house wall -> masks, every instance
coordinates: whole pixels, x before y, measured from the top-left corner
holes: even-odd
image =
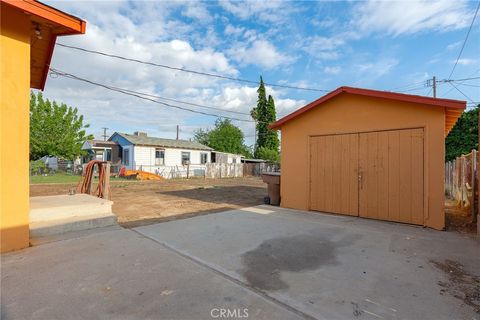
[[[445,115],[444,108],[370,97],[366,97],[344,93],[301,115],[284,124],[281,128],[282,137],[281,144],[282,149],[281,158],[282,169],[281,184],[281,207],[309,210],[309,137],[315,135],[348,133],[423,127],[425,133],[424,176],[425,212],[425,225],[437,229],[443,229],[445,221],[444,210],[444,131]]]
[[[27,247],[29,243],[29,102],[30,80],[30,25],[29,17],[22,12],[3,4],[1,8],[0,40],[1,60],[0,103],[1,107],[0,120],[0,224],[1,252],[11,251]]]
[[[113,134],[109,139],[110,141],[114,141],[117,142],[120,147],[118,149],[117,154],[120,154],[120,159],[116,159],[120,161],[120,165],[124,165],[123,152],[124,148],[125,149],[131,150],[129,152],[129,165],[124,167],[128,169],[135,169],[134,158],[134,146],[129,141],[117,134]],[[113,159],[112,157],[112,163],[113,161],[114,157]],[[112,151],[113,153],[113,148]]]
[[[167,148],[163,148],[165,151],[165,162],[164,166],[182,166],[181,157],[181,152],[190,152],[190,165],[200,165],[201,163],[200,153],[208,153],[207,162],[210,162],[211,157],[210,155],[210,151],[192,150],[185,149]],[[142,170],[154,172],[163,166],[155,166],[155,151],[156,147],[144,146],[134,146],[134,163],[137,169],[142,165]]]
[[[125,145],[123,146],[122,147],[122,160],[121,164],[126,166],[125,167],[128,169],[135,169],[135,163],[134,158],[135,160],[134,150],[134,146],[132,145]],[[125,160],[126,160],[123,155],[124,155],[124,150],[129,150],[128,163],[128,165],[125,165]]]
[[[121,158],[120,149],[121,149],[119,145],[114,145],[105,143],[97,142],[94,147],[107,149],[111,149],[112,155],[112,156],[111,160],[112,164],[118,164],[121,162]],[[106,156],[106,154],[104,154],[104,159]]]
[[[233,154],[221,152],[214,152],[215,154],[215,163],[229,163],[227,164],[236,163],[241,163],[242,156],[240,155]]]

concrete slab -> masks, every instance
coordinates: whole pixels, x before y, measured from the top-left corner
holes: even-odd
[[[75,195],[66,195],[30,197],[30,237],[33,243],[43,242],[39,238],[71,232],[116,225],[117,221],[117,217],[112,212],[112,208],[113,202],[108,200],[85,194],[77,194]]]
[[[201,265],[205,265],[307,315],[317,319],[479,319],[480,242],[477,237],[437,231],[413,226],[342,216],[309,213],[266,206],[259,206],[142,227],[135,230],[196,261]]]
[[[97,233],[90,233],[78,238],[54,242],[3,255],[1,261],[1,319],[176,319],[180,320],[217,318],[221,313],[245,317],[246,308],[250,319],[304,319],[302,315],[275,301],[244,287],[240,283],[204,266],[198,264],[133,231],[124,229],[114,230],[97,229]]]
[[[74,217],[75,216],[87,216],[97,214],[102,215],[111,214],[113,202],[108,200],[85,194],[77,194],[73,195],[62,195],[48,196],[30,197],[30,222],[40,222]]]

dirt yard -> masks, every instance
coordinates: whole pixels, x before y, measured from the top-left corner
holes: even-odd
[[[451,231],[457,231],[463,233],[470,233],[475,234],[477,231],[477,226],[475,221],[473,221],[472,216],[470,209],[466,210],[461,210],[453,200],[446,199],[445,202],[446,230]]]
[[[188,217],[195,215],[223,211],[236,208],[258,205],[263,203],[263,198],[266,194],[266,185],[258,178],[237,178],[235,179],[206,179],[172,180],[133,182],[115,182],[111,184],[112,199],[114,202],[113,211],[118,217],[119,223],[125,227],[133,227],[150,224],[162,221]],[[68,194],[69,189],[76,186],[76,184],[38,184],[30,186],[30,196],[36,196]]]

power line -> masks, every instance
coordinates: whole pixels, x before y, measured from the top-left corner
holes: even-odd
[[[421,87],[412,88],[407,90],[397,91],[400,92],[408,92],[421,90],[425,89],[425,86],[421,86]]]
[[[141,95],[158,99],[163,100],[175,102],[193,106],[210,109],[219,111],[224,112],[234,113],[235,114],[246,115],[250,116],[251,114],[250,113],[231,110],[226,110],[219,107],[208,106],[194,103],[175,99],[171,98],[168,98],[156,95],[149,94],[145,93],[141,93],[142,94]],[[113,86],[109,87],[112,88],[120,90],[131,93],[139,93],[141,92],[135,91],[134,91],[127,89],[117,87]]]
[[[388,91],[390,91],[402,89],[409,89],[411,87],[416,86],[420,84],[426,84],[426,80],[421,80],[423,81],[414,82],[410,84],[392,88],[387,90]]]
[[[257,121],[232,117],[209,113],[188,108],[163,102],[149,98],[144,96],[144,93],[134,91],[126,89],[111,86],[76,76],[72,74],[55,69],[50,67],[50,72],[55,75],[76,80],[87,83],[107,89],[112,91],[121,93],[127,95],[132,96],[166,106],[167,107],[174,108],[190,112],[213,117],[245,122],[256,123],[260,121]],[[262,123],[270,124],[272,123],[260,122]],[[222,109],[217,111],[223,111]]]
[[[442,82],[454,81],[457,82],[466,81],[480,79],[480,77],[471,77],[467,78],[459,79],[446,80],[442,80]]]
[[[385,91],[390,91],[399,90],[397,91],[398,92],[404,92],[420,90],[423,87],[418,85],[420,84],[424,84],[424,86],[428,86],[427,85],[428,80],[422,80],[424,81],[412,82],[412,83],[388,89]],[[436,80],[437,83],[453,81],[456,82],[460,82],[472,80],[480,79],[480,77],[466,77],[468,78],[456,79],[452,79],[448,80],[446,79],[440,80]],[[470,76],[480,71],[480,68],[479,70],[470,75]],[[404,90],[400,90],[398,89],[402,89]]]
[[[477,15],[480,8],[480,2],[479,2],[474,15],[472,21],[465,38],[458,56],[454,65],[448,78],[450,81],[450,79],[454,72],[460,58],[463,52],[464,48],[466,44],[470,33],[475,21]]]
[[[480,85],[467,84],[465,83],[453,81],[456,83],[460,85],[472,87],[480,87]]]
[[[252,120],[242,119],[214,114],[196,110],[191,109],[180,106],[167,103],[156,100],[143,96],[143,93],[130,90],[126,91],[123,89],[114,87],[104,84],[96,82],[83,78],[52,68],[50,68],[51,73],[56,75],[88,83],[97,86],[102,87],[109,90],[121,93],[127,95],[136,97],[141,99],[146,100],[172,108],[174,108],[190,112],[214,117],[246,122],[255,122]]]
[[[213,77],[221,79],[254,84],[258,85],[260,83],[257,81],[233,77],[210,73],[193,70],[184,68],[174,67],[162,64],[151,62],[141,60],[103,52],[94,50],[91,50],[79,47],[57,43],[59,46],[89,53],[96,54],[104,56],[138,63],[157,67],[189,73],[199,75]],[[323,92],[330,92],[330,90],[320,89],[316,88],[302,87],[290,85],[284,85],[268,83],[263,83],[268,86],[283,88],[301,90]]]
[[[473,100],[464,93],[457,87],[451,82],[447,82],[451,85],[459,92],[465,97],[472,103],[474,103]]]

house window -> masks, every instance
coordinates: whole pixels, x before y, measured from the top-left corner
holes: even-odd
[[[208,153],[201,153],[200,156],[200,160],[201,164],[206,164],[208,161]]]
[[[182,164],[184,164],[188,162],[189,164],[190,160],[190,152],[181,152],[181,160]]]
[[[112,151],[111,149],[107,149],[105,150],[106,156],[106,161],[111,161],[112,157]]]
[[[103,150],[95,150],[95,160],[103,161],[104,160],[103,157],[104,157]]]
[[[129,165],[129,149],[124,149],[123,152],[123,164],[125,165]]]
[[[155,152],[155,165],[160,166],[165,164],[165,150],[163,149],[156,149]]]

